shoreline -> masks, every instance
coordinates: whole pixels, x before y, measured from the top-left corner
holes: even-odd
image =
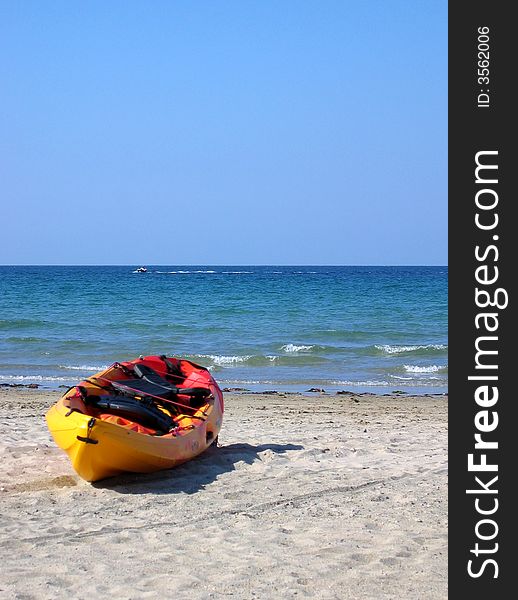
[[[91,485],[77,478],[65,454],[53,444],[42,416],[63,391],[0,387],[2,479],[0,483],[1,513],[1,557],[5,567],[0,578],[3,597],[51,598],[61,595],[80,598],[108,594],[126,598],[176,593],[196,599],[232,596],[239,598],[275,597],[275,590],[282,590],[282,597],[299,597],[348,599],[369,598],[444,598],[447,593],[447,398],[443,396],[381,395],[351,392],[345,394],[225,393],[225,418],[220,436],[220,446],[175,469],[143,475],[127,474]]]
[[[449,393],[448,390],[431,392],[416,391],[408,390],[374,391],[366,391],[364,386],[355,391],[348,389],[343,389],[333,385],[326,386],[327,389],[312,387],[308,389],[298,389],[294,391],[291,389],[268,389],[265,385],[261,385],[263,389],[259,389],[259,385],[255,385],[254,388],[237,387],[221,387],[222,392],[226,394],[244,395],[278,394],[295,396],[300,395],[304,396],[310,394],[325,395],[329,396],[350,395],[362,396],[366,395],[377,396],[400,396],[405,395],[411,397],[434,397],[439,396],[448,397]],[[43,393],[48,392],[58,392],[61,394],[72,386],[65,385],[51,386],[39,383],[14,383],[0,382],[0,389],[31,389],[38,390]]]

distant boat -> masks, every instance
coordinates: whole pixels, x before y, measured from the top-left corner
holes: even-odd
[[[147,272],[147,268],[142,266],[138,268],[133,272],[136,273],[145,273]]]

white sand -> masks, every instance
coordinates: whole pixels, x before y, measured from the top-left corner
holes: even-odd
[[[55,392],[14,389],[0,389],[0,597],[9,599],[52,598],[156,598],[205,599],[209,598],[264,599],[288,598],[381,599],[442,599],[447,597],[447,405],[446,397],[314,396],[226,395],[226,412],[219,447],[174,470],[147,475],[128,475],[92,485],[77,478],[65,454],[55,447],[46,429],[42,414],[58,398]]]

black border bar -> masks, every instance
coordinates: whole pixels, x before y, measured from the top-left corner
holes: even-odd
[[[518,415],[518,380],[517,341],[513,319],[518,271],[518,222],[513,222],[514,207],[518,205],[515,180],[518,175],[517,139],[518,124],[513,110],[518,101],[511,88],[516,88],[518,24],[511,17],[512,2],[492,1],[449,2],[449,372],[449,597],[454,598],[465,592],[470,600],[509,597],[518,569],[517,551],[515,547],[517,498],[513,497],[518,479]],[[477,162],[482,165],[477,174]]]

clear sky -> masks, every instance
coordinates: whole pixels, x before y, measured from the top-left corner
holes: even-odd
[[[1,209],[0,264],[447,264],[447,0],[322,0],[206,0],[49,2],[4,0],[0,2],[0,189]]]

